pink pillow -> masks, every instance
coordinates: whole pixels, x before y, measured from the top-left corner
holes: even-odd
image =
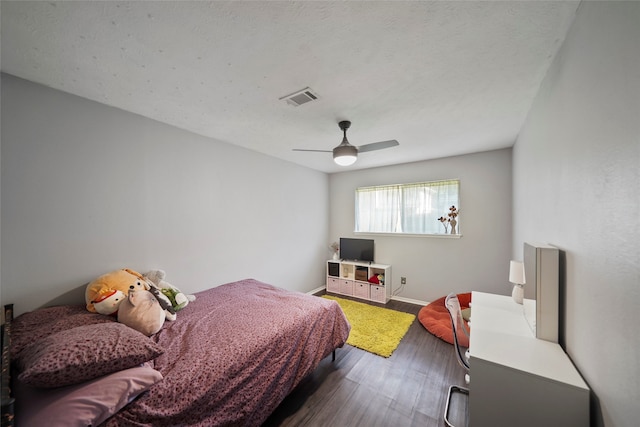
[[[136,366],[153,359],[163,353],[163,349],[151,339],[125,325],[113,322],[76,327],[44,337],[25,347],[20,353],[17,363],[20,370],[19,380],[34,387],[57,387],[79,383],[111,373]]]
[[[28,345],[40,339],[61,331],[85,325],[117,322],[114,317],[88,312],[83,304],[82,306],[56,306],[43,308],[29,312],[24,313],[14,319],[12,323],[11,340],[11,358],[14,359],[18,357],[20,352]]]
[[[140,394],[163,379],[162,375],[147,364],[141,366],[124,370],[83,383],[54,389],[41,389],[33,388],[19,381],[15,381],[14,388],[14,394],[16,398],[16,424],[22,427],[58,426],[73,427],[97,426],[117,412]]]

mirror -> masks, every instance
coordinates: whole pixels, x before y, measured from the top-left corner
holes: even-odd
[[[524,242],[524,259],[525,279],[523,305],[524,315],[534,335],[538,338],[558,343],[559,315],[559,250],[551,245],[528,243]]]
[[[525,278],[523,304],[524,315],[530,328],[531,328],[534,335],[536,334],[536,277],[535,271],[536,260],[535,247],[528,243],[524,243],[524,270]]]

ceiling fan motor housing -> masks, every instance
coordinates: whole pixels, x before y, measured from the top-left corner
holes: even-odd
[[[354,146],[347,143],[348,144],[342,144],[338,146],[333,149],[333,157],[335,162],[340,165],[345,166],[352,164],[356,161],[358,152],[358,148]]]

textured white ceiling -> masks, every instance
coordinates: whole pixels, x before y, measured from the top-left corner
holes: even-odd
[[[512,146],[540,84],[573,19],[579,2],[568,1],[468,2],[447,1],[339,2],[305,1],[294,2],[94,1],[56,2],[1,1],[1,65],[4,72],[180,127],[228,143],[235,144],[328,173],[346,170],[334,164],[330,153],[304,153],[290,151],[294,148],[333,149],[343,138],[336,122],[347,119],[353,123],[347,135],[354,146],[396,138],[401,146],[363,154],[348,170],[428,159]],[[320,96],[319,101],[294,108],[278,99],[308,86]]]

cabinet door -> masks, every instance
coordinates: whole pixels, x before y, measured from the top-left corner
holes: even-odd
[[[339,292],[342,294],[352,296],[354,292],[354,282],[351,280],[340,279],[340,290]]]
[[[340,293],[340,283],[339,285],[340,280],[337,278],[332,277],[328,277],[326,286],[327,288],[327,292],[336,293]]]
[[[381,303],[386,303],[386,290],[384,286],[375,285],[371,285],[370,290],[371,293],[370,298],[373,301]]]
[[[365,282],[356,281],[354,285],[354,296],[360,298],[367,299],[371,298],[370,297],[369,289],[370,287],[369,283]]]

